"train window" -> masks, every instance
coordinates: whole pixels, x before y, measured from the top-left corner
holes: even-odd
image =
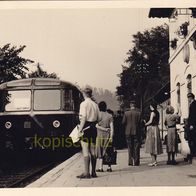
[[[4,101],[5,99],[4,107],[5,111],[26,111],[31,109],[31,91],[29,90],[21,90],[19,91],[5,91],[5,95],[4,93],[5,98]]]
[[[72,95],[72,90],[65,89],[64,94],[64,110],[69,111],[73,111],[74,109],[74,105]]]
[[[79,91],[73,91],[74,106],[74,110],[78,112],[79,111],[80,103],[84,100],[82,99],[82,95],[83,94],[79,93]]]
[[[3,94],[3,90],[0,90],[0,112],[4,111],[3,106],[4,108],[4,101]]]
[[[61,91],[59,90],[35,90],[34,93],[34,110],[60,110],[61,106]]]

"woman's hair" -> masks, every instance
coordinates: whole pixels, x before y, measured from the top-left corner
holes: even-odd
[[[157,104],[154,102],[153,101],[150,105],[155,109],[153,110],[157,110]]]
[[[114,113],[111,109],[107,109],[107,112],[112,115],[114,115]]]
[[[99,106],[99,110],[103,112],[106,112],[107,108],[106,102],[102,101],[97,105]]]
[[[170,104],[168,107],[167,105],[166,112],[168,114],[173,114],[174,113],[174,109]]]

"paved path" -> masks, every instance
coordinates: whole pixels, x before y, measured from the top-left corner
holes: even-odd
[[[135,166],[127,166],[127,149],[123,150],[118,150],[118,164],[113,167],[113,172],[111,173],[108,172],[98,173],[98,178],[84,179],[78,179],[75,177],[83,171],[83,163],[82,154],[78,153],[49,172],[33,183],[27,186],[30,187],[118,187],[149,186],[196,186],[196,165],[190,165],[184,162],[182,156],[180,155],[177,156],[177,161],[180,163],[176,166],[166,165],[166,161],[167,157],[165,153],[159,156],[158,159],[159,165],[155,167],[150,167],[146,165],[150,162],[150,156],[144,153],[142,148],[141,151],[141,164],[139,167]]]

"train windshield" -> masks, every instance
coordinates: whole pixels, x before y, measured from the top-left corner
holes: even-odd
[[[34,93],[34,110],[40,110],[38,111],[49,110],[60,110],[61,108],[61,91],[59,90],[46,90],[40,89],[42,90],[35,90]]]
[[[4,100],[2,104],[1,102],[2,107],[1,108],[2,111],[27,111],[31,109],[31,91],[29,90],[21,90],[17,91],[4,91],[2,95],[3,95],[3,99],[1,100]]]

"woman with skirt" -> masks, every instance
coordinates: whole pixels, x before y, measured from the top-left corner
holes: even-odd
[[[100,112],[100,119],[101,119],[96,125],[97,131],[96,148],[98,163],[97,161],[98,169],[95,171],[99,172],[103,172],[103,157],[109,144],[111,145],[114,130],[113,129],[113,116],[107,112],[107,106],[105,102],[103,101],[98,104]],[[108,165],[108,169],[107,170],[108,172],[112,172],[112,170],[111,165]]]
[[[159,121],[159,113],[157,110],[157,106],[155,103],[151,103],[150,105],[150,109],[151,113],[150,114],[150,118],[148,122],[144,124],[147,126],[146,140],[145,143],[145,151],[146,153],[150,153],[152,159],[151,163],[147,164],[150,166],[157,166],[157,155],[159,155],[163,153],[161,140],[160,135],[160,131],[158,127]]]
[[[176,124],[179,120],[180,116],[178,114],[174,114],[174,108],[172,106],[168,106],[166,110],[166,115],[167,113],[165,120],[165,124],[168,130],[167,135],[167,147],[168,159],[167,164],[170,165],[176,165],[177,163],[175,159],[175,154],[176,154],[178,150],[178,146],[177,135],[178,134],[176,128]],[[172,155],[172,159],[171,161],[171,157]]]

